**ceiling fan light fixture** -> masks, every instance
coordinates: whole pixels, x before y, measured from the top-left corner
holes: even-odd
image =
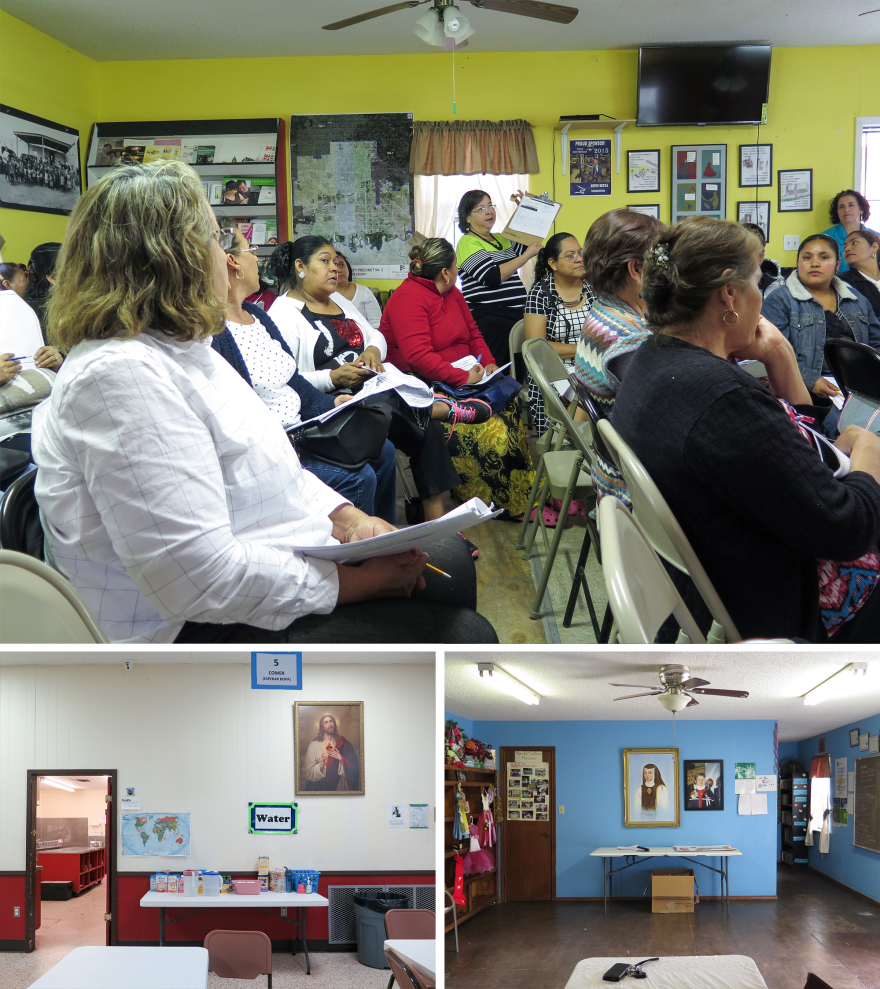
[[[540,695],[494,663],[477,663],[481,679],[497,689],[528,705],[538,705],[540,701]]]
[[[413,30],[415,35],[432,46],[441,47],[445,44],[446,37],[443,26],[435,8],[431,7],[425,14],[416,21]]]
[[[468,18],[462,14],[456,6],[452,5],[443,8],[443,31],[446,37],[453,39],[457,44],[463,42],[474,34],[475,30],[471,25]]]
[[[803,695],[804,705],[812,706],[832,698],[841,696],[846,693],[846,687],[853,685],[852,676],[867,676],[867,662],[854,662],[847,665]]]
[[[689,698],[683,694],[670,692],[659,695],[658,699],[661,704],[667,711],[676,712],[680,711],[687,707],[690,702]]]

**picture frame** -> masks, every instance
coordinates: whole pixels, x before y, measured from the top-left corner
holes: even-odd
[[[670,222],[674,223],[691,216],[701,215],[722,219],[726,218],[727,200],[727,144],[690,145],[672,145],[671,150],[671,207]]]
[[[684,760],[682,780],[683,794],[684,811],[724,810],[724,786],[723,759],[703,759],[701,760]]]
[[[850,730],[849,735],[849,741],[850,747],[858,747],[859,743],[859,736],[860,732],[859,728],[855,728]]]
[[[624,823],[626,827],[680,827],[679,768],[679,748],[638,748],[623,750],[624,791]]]
[[[463,770],[456,770],[455,773],[456,777],[456,781],[461,782],[467,782],[467,772]]]
[[[764,233],[765,241],[769,241],[770,201],[761,201],[753,200],[745,202],[741,201],[737,203],[737,222],[742,223],[753,223],[760,227]]]
[[[636,212],[653,217],[659,220],[660,218],[660,204],[632,204],[625,207]]]
[[[754,144],[752,145],[739,145],[739,187],[772,187],[772,144]]]
[[[859,738],[859,750],[865,752],[869,751],[869,733],[865,732],[866,733],[860,733]]]
[[[806,169],[787,169],[778,171],[778,212],[811,212],[813,208],[813,168]]]
[[[364,738],[364,701],[301,702],[294,702],[294,744],[295,796],[361,796],[365,794]]]
[[[650,150],[627,150],[627,193],[650,192],[660,192],[660,186],[661,152],[659,148]]]
[[[6,208],[68,216],[82,193],[82,176],[79,130],[5,105],[0,103],[0,206]]]

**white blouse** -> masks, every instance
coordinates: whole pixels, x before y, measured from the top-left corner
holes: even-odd
[[[227,326],[241,354],[250,376],[253,388],[271,411],[277,415],[286,429],[301,423],[300,411],[301,403],[298,393],[287,384],[296,372],[296,361],[265,330],[262,324],[255,318],[253,324],[243,324],[227,321]]]
[[[35,352],[43,346],[43,339],[39,320],[34,310],[14,290],[0,290],[0,354],[9,353],[17,357],[33,358]],[[23,368],[34,367],[32,362],[23,362]]]
[[[201,341],[181,343],[148,333],[131,340],[86,341],[75,346],[60,369],[51,396],[34,413],[32,450],[39,469],[36,484],[49,560],[78,590],[112,642],[173,642],[185,621],[250,624],[275,631],[310,613],[331,613],[339,596],[336,565],[290,552],[290,544],[333,544],[330,514],[346,500],[302,468],[276,415],[217,352]]]
[[[374,329],[378,329],[381,321],[382,314],[382,310],[376,297],[372,291],[367,287],[360,284],[356,284],[356,290],[351,302],[364,316]]]

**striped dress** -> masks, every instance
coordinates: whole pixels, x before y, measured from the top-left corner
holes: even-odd
[[[527,249],[525,245],[513,243],[505,238],[493,235],[493,241],[502,248],[495,250],[494,245],[472,234],[466,234],[457,242],[456,255],[463,294],[475,318],[483,309],[500,310],[518,310],[521,315],[526,303],[527,293],[517,272],[502,282],[497,271],[499,266],[522,255]]]
[[[583,331],[577,345],[574,372],[576,378],[588,391],[599,409],[610,417],[620,381],[608,368],[609,362],[623,354],[633,352],[652,335],[640,315],[618,297],[600,293],[595,300],[585,321]],[[594,486],[599,498],[611,494],[619,498],[631,509],[631,501],[621,474],[614,465],[597,456],[591,471]]]

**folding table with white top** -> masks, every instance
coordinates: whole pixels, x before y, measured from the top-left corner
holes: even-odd
[[[158,947],[97,947],[85,946],[76,948],[31,985],[28,989],[158,989],[206,989],[208,980],[208,951],[202,947],[181,947],[172,952],[164,952]]]
[[[740,955],[705,955],[701,956],[668,956],[647,963],[643,968],[648,978],[639,981],[627,977],[622,985],[641,986],[645,989],[768,989],[752,957]],[[604,982],[602,976],[616,963],[634,964],[648,956],[636,957],[595,957],[579,961],[564,989],[606,989],[614,983]]]
[[[282,919],[298,928],[298,936],[292,939],[292,952],[295,956],[297,941],[301,942],[307,965],[307,974],[310,974],[310,963],[305,933],[304,909],[308,907],[328,907],[329,902],[327,898],[317,893],[296,893],[264,891],[258,894],[240,894],[224,893],[214,896],[207,895],[189,896],[178,893],[167,893],[151,891],[144,895],[140,901],[141,907],[158,907],[160,911],[160,947],[165,945],[165,928],[172,923],[206,909],[229,908],[247,908],[258,909],[278,919]],[[166,921],[165,911],[168,907],[182,909],[195,908]],[[289,908],[295,909],[295,919],[286,915]],[[280,915],[265,908],[280,908]]]
[[[410,968],[423,975],[428,977],[433,981],[436,977],[436,939],[389,939],[384,942],[385,946],[391,948],[406,964]]]
[[[721,896],[726,910],[729,914],[729,858],[743,854],[731,846],[696,846],[698,850],[690,850],[676,851],[672,845],[639,850],[635,848],[601,847],[590,853],[590,857],[603,857],[603,900],[605,913],[607,913],[607,903],[612,895],[613,875],[632,867],[644,859],[663,857],[670,857],[682,859],[704,867],[719,874],[721,878]],[[720,868],[698,861],[690,856],[706,858],[718,857]],[[626,864],[614,869],[612,860],[617,857],[626,859]]]

